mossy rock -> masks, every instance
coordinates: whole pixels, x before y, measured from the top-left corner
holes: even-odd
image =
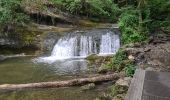
[[[86,58],[87,60],[92,61],[93,61],[100,58],[99,56],[95,54],[92,54],[87,57]]]
[[[6,59],[6,57],[2,55],[0,55],[0,61],[2,61]]]
[[[128,91],[128,87],[126,86],[116,85],[114,85],[110,87],[110,89],[111,95],[115,96],[120,94],[124,94]]]
[[[98,73],[107,73],[109,70],[103,63],[98,69]]]

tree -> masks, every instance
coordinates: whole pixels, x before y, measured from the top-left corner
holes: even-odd
[[[5,32],[6,31],[10,30],[9,29],[9,27],[16,25],[21,24],[27,20],[28,18],[22,11],[20,7],[20,0],[0,0],[0,25],[3,29],[6,28]]]

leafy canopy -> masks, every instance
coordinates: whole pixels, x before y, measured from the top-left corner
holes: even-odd
[[[20,7],[20,0],[0,0],[0,25],[15,24],[20,24],[28,19],[28,18],[22,11]]]
[[[118,16],[120,12],[120,10],[118,6],[112,1],[114,0],[51,0],[59,6],[62,10],[67,11],[73,14],[77,15],[81,15],[89,17],[94,17],[102,19],[102,18],[114,20],[114,21],[117,20]]]

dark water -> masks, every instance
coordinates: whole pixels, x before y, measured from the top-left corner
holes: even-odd
[[[12,84],[27,83],[34,82],[51,81],[64,80],[77,78],[89,76],[88,75],[95,72],[93,69],[91,70],[87,67],[87,63],[86,61],[81,59],[79,60],[75,60],[55,61],[57,62],[51,64],[37,63],[33,63],[32,61],[33,57],[22,57],[18,58],[14,58],[8,59],[2,62],[0,62],[0,84]],[[44,89],[28,90],[16,91],[10,92],[0,91],[0,100],[93,100],[97,97],[101,96],[106,89],[107,85],[97,85],[95,89],[92,90],[82,91],[80,87],[61,88],[55,89]]]

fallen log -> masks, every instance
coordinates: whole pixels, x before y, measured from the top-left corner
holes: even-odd
[[[46,82],[35,83],[21,84],[8,84],[0,85],[0,90],[19,90],[23,89],[36,88],[54,88],[65,87],[74,86],[81,85],[89,83],[95,83],[107,81],[115,80],[119,78],[119,76],[116,72],[115,74],[104,75],[88,78],[83,78],[70,80],[62,81]]]

